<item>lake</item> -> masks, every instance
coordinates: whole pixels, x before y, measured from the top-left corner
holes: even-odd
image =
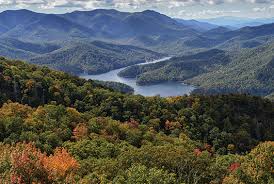
[[[145,96],[152,96],[159,95],[163,97],[174,96],[179,96],[187,94],[189,94],[195,89],[193,86],[189,85],[179,82],[164,82],[157,84],[141,86],[136,84],[136,79],[127,78],[119,77],[118,74],[121,70],[125,69],[127,67],[111,71],[106,73],[96,75],[92,75],[84,74],[80,75],[81,78],[96,80],[118,82],[126,84],[130,86],[135,89],[135,94],[139,94]],[[143,65],[153,63],[161,62],[170,59],[170,57],[166,57],[166,58],[161,59],[143,63],[142,63],[138,65]]]

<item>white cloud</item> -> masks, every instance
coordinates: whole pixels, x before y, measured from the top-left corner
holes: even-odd
[[[24,6],[38,6],[42,8],[48,8],[67,7],[74,8],[72,7],[78,8],[80,7],[86,9],[102,7],[125,8],[137,8],[143,6],[163,7],[163,6],[171,8],[177,7],[181,7],[190,5],[201,4],[213,5],[227,3],[243,2],[254,3],[258,3],[260,4],[265,3],[269,3],[274,2],[274,0],[0,0],[0,6],[8,6],[6,5],[17,6],[19,5]]]
[[[260,7],[257,7],[253,8],[253,11],[256,12],[262,12],[266,11],[267,8],[266,7],[258,8]]]
[[[230,14],[236,14],[242,12],[238,10],[229,10],[231,11],[223,10],[202,10],[204,11],[192,12],[182,12],[180,16],[184,15],[188,17],[197,18],[199,18],[209,16],[213,17],[218,16],[223,16],[228,14],[232,15]]]

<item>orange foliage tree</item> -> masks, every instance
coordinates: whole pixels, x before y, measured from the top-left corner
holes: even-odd
[[[4,151],[1,151],[2,156],[1,157],[0,162],[3,163],[5,162],[9,171],[5,173],[5,177],[0,172],[0,179],[1,183],[22,184],[27,184],[31,183],[34,184],[63,183],[74,183],[74,178],[75,174],[79,167],[79,165],[75,159],[63,148],[57,148],[53,155],[48,156],[44,153],[43,153],[32,144],[19,143],[13,147],[3,146]],[[9,177],[6,176],[9,175]]]

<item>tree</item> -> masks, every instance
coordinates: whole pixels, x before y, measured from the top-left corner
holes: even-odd
[[[168,172],[161,169],[153,168],[150,169],[143,165],[134,165],[128,169],[125,174],[126,175],[118,176],[114,179],[114,183],[125,184],[172,184],[176,183],[176,175],[172,173],[168,173]]]

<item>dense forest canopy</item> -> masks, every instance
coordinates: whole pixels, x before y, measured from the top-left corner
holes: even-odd
[[[195,95],[164,98],[125,94],[112,90],[91,80],[87,81],[64,73],[18,61],[1,58],[0,65],[0,142],[0,179],[1,183],[76,183],[184,183],[188,184],[221,183],[228,184],[233,183],[273,183],[273,138],[274,103],[267,99],[246,95],[219,95],[209,96]]]

